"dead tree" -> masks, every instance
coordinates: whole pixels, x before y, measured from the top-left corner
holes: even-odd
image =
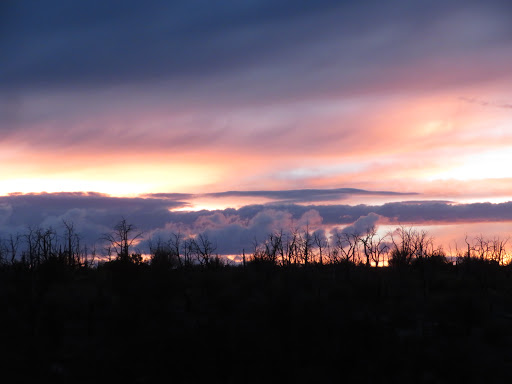
[[[36,230],[30,226],[29,226],[27,231],[24,235],[25,240],[27,245],[27,249],[22,255],[22,261],[27,264],[30,269],[32,269],[39,265],[40,259],[39,261],[37,250],[37,239]]]
[[[38,255],[37,258],[43,261],[48,261],[56,253],[54,248],[56,241],[56,231],[50,227],[45,229],[41,228],[37,228],[35,231],[36,241],[36,251]]]
[[[176,258],[180,267],[183,267],[184,263],[184,259],[183,261],[181,255],[182,236],[181,232],[176,233],[172,232],[171,237],[168,242],[170,247],[173,254]]]
[[[307,224],[305,229],[303,233],[299,235],[300,246],[299,247],[300,257],[300,261],[306,266],[309,264],[312,257],[312,251],[314,243],[313,235],[311,233],[309,229],[309,224]]]
[[[413,243],[413,249],[415,249],[415,253],[413,256],[419,259],[423,259],[424,257],[428,257],[433,254],[434,250],[434,241],[433,237],[429,235],[428,231],[424,230],[419,231],[413,231],[412,241]]]
[[[466,251],[465,256],[468,260],[469,259],[472,257],[472,252],[474,249],[473,245],[472,247],[468,240],[468,236],[469,235],[465,234],[465,242],[467,246],[467,253]]]
[[[489,254],[490,250],[490,242],[481,234],[475,238],[473,248],[478,258],[482,259],[480,260],[488,259]]]
[[[382,237],[378,235],[376,227],[373,225],[366,229],[365,233],[359,237],[359,240],[362,244],[367,266],[370,266],[372,262],[378,267],[381,260],[381,256],[387,252],[388,248],[387,244],[385,242],[387,235]]]
[[[503,265],[504,264],[507,253],[506,246],[509,240],[510,240],[510,236],[505,239],[500,239],[500,237],[495,237],[492,241],[492,260],[496,262],[501,265]]]
[[[200,265],[209,266],[212,261],[214,255],[213,255],[217,247],[213,242],[211,242],[206,234],[201,233],[197,236],[191,240],[191,247],[193,254],[195,254],[196,258]]]
[[[324,261],[323,259],[324,253],[323,255],[324,250],[328,247],[328,241],[325,235],[325,233],[322,229],[321,231],[318,230],[313,233],[313,239],[314,243],[318,249],[319,251],[319,265],[323,265]]]
[[[64,241],[64,256],[68,265],[72,266],[80,264],[80,240],[79,235],[75,232],[74,223],[63,220],[63,224],[65,228]]]
[[[372,227],[368,227],[363,235],[359,237],[359,241],[362,243],[363,247],[363,252],[365,256],[366,260],[366,266],[370,266],[371,264],[372,255],[374,246],[373,243],[373,238],[375,237],[376,233],[376,227],[374,226],[370,226]]]
[[[277,259],[281,243],[281,238],[278,234],[270,233],[267,238],[263,245],[264,246],[264,250],[262,255],[263,259],[273,265],[277,264]]]
[[[21,235],[18,233],[14,234],[16,235],[10,234],[8,242],[9,251],[10,251],[11,260],[11,264],[14,264],[16,259],[17,254],[21,238]]]
[[[350,233],[342,231],[335,231],[334,235],[335,247],[337,256],[339,260],[348,263],[352,263],[356,262],[358,251],[359,237],[361,236],[357,233]]]
[[[183,259],[183,266],[187,267],[192,266],[193,262],[192,258],[194,250],[194,243],[193,239],[189,238],[183,241],[182,251]]]
[[[282,252],[287,265],[289,265],[297,263],[298,245],[298,232],[295,230],[290,233],[286,233],[286,240],[283,244],[283,248]]]
[[[390,262],[395,265],[405,265],[410,264],[413,258],[416,254],[418,243],[416,240],[416,230],[412,227],[407,228],[404,226],[399,226],[395,231],[389,232],[389,236],[391,240],[392,246],[391,254],[391,258]]]
[[[128,223],[124,217],[122,220],[116,224],[111,232],[103,235],[102,240],[106,241],[111,250],[115,252],[117,256],[117,259],[123,262],[130,262],[130,250],[137,240],[142,237],[142,232],[138,231],[135,225]]]

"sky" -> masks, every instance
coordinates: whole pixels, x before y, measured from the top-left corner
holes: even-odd
[[[446,243],[468,232],[512,233],[512,112],[512,4],[505,0],[360,1],[252,0],[116,1],[0,1],[0,236],[33,225],[59,225],[63,218],[75,220],[84,236],[91,239],[112,227],[124,215],[150,235],[183,226],[192,234],[207,230],[223,244],[223,253],[237,253],[253,239],[291,221],[314,220],[320,225],[350,225],[374,212],[384,226],[406,222],[426,226]]]

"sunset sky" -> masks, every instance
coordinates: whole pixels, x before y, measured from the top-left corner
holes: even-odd
[[[195,234],[204,229],[228,244],[222,252],[237,253],[256,235],[261,236],[289,220],[317,220],[318,225],[349,225],[375,212],[386,226],[404,222],[430,226],[433,233],[447,242],[468,233],[512,234],[512,165],[512,3],[506,0],[426,1],[237,0],[131,1],[5,1],[0,2],[0,237],[29,225],[57,225],[64,217],[75,221],[84,235],[91,238],[111,227],[123,214],[149,235],[182,226]],[[261,214],[269,219],[258,225]]]

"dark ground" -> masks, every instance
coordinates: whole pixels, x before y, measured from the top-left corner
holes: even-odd
[[[512,379],[512,267],[471,260],[456,266],[432,262],[398,268],[369,268],[351,265],[295,267],[276,267],[265,265],[239,267],[197,268],[174,270],[114,262],[92,269],[73,269],[51,261],[32,271],[18,265],[3,267],[0,272],[1,322],[1,360],[4,382],[32,382],[46,377],[53,382],[91,383],[106,380],[113,382],[193,382],[258,383],[263,382],[376,383],[460,383],[473,382],[502,383]]]

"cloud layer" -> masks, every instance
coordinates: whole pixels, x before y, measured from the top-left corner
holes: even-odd
[[[308,225],[312,231],[337,227],[345,231],[362,231],[367,227],[373,225],[413,224],[417,225],[464,224],[475,222],[512,222],[512,202],[496,204],[487,203],[463,204],[453,204],[446,202],[408,202],[392,203],[375,206],[365,205],[303,205],[289,204],[251,205],[236,209],[189,211],[172,211],[187,203],[165,198],[117,198],[93,193],[12,195],[0,197],[0,239],[12,233],[25,233],[28,228],[51,227],[60,232],[63,228],[63,221],[73,222],[78,233],[88,245],[101,244],[100,237],[111,230],[123,217],[144,232],[144,239],[159,237],[167,241],[171,234],[180,232],[185,236],[194,236],[200,233],[206,234],[217,246],[219,254],[239,254],[244,250],[251,250],[255,240],[262,241],[268,234],[281,229],[287,231]],[[139,246],[147,253],[147,244],[144,240]]]
[[[240,207],[255,203],[337,204],[379,206],[379,215],[390,217],[395,206],[384,204],[412,198],[387,192],[420,193],[420,198],[454,202],[511,200],[512,168],[503,166],[512,162],[510,119],[512,95],[512,26],[509,19],[512,7],[507,1],[367,1],[298,0],[243,2],[226,0],[154,1],[143,3],[131,0],[103,2],[53,0],[21,2],[5,1],[0,4],[0,89],[0,195],[16,192],[96,191],[114,196],[131,196],[131,204],[156,204],[162,211],[196,201],[196,207]],[[452,206],[422,208],[423,204],[400,206],[396,217],[430,220],[436,208],[465,216]],[[56,216],[50,209],[34,217]],[[502,212],[487,207],[500,221]],[[152,197],[145,203],[132,196]],[[332,213],[320,212],[324,220]]]
[[[506,17],[512,9],[509,3],[501,1],[432,1],[427,4],[415,4],[402,0],[394,0],[385,4],[379,1],[347,2],[324,0],[314,2],[290,0],[276,2],[268,0],[242,3],[227,0],[213,3],[203,0],[169,2],[157,1],[142,4],[136,1],[109,2],[104,4],[78,1],[71,7],[65,0],[53,0],[43,4],[39,2],[25,3],[9,2],[2,4],[2,51],[9,52],[1,81],[7,87],[47,86],[66,87],[127,83],[144,83],[160,79],[178,79],[197,77],[201,80],[226,77],[229,72],[240,73],[251,71],[261,74],[252,85],[263,79],[281,80],[269,87],[287,83],[301,73],[307,73],[312,81],[295,83],[294,92],[308,84],[326,87],[328,75],[343,74],[337,81],[346,86],[363,74],[372,74],[375,67],[394,74],[393,67],[396,63],[419,64],[432,57],[443,55],[447,67],[456,59],[484,48],[490,53],[502,44],[509,44],[511,28]],[[459,75],[464,78],[466,70],[478,73],[477,68],[466,68]],[[436,79],[443,79],[440,71]],[[317,70],[313,74],[309,66]]]
[[[198,194],[166,193],[158,193],[146,195],[148,197],[160,198],[174,200],[178,199],[211,198],[217,199],[226,198],[261,198],[273,201],[275,203],[298,203],[330,201],[337,201],[346,199],[351,196],[368,196],[401,197],[418,195],[413,192],[404,193],[389,191],[373,191],[351,188],[336,188],[334,189],[309,189],[287,190],[262,190],[254,191],[250,190],[246,191],[230,191]]]

